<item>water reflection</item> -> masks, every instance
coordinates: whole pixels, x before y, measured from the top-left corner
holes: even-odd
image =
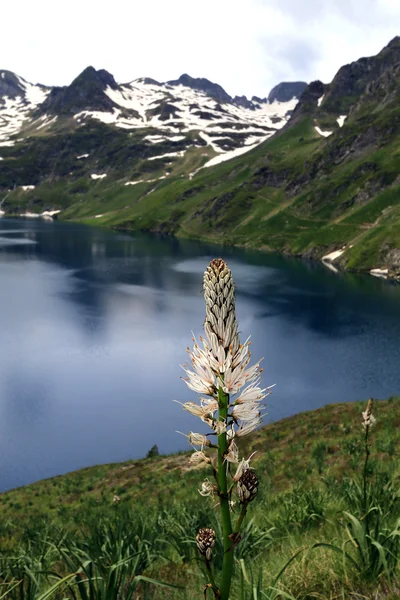
[[[204,317],[201,276],[209,259],[221,255],[229,261],[236,283],[238,317],[243,338],[252,334],[254,357],[265,356],[265,384],[278,384],[268,406],[270,421],[330,402],[400,393],[399,353],[400,317],[400,288],[372,278],[335,274],[318,264],[200,243],[140,234],[130,236],[73,225],[1,219],[0,232],[0,490],[90,464],[141,456],[156,442],[164,453],[186,447],[185,441],[174,432],[196,428],[197,422],[170,400],[196,399],[179,380],[191,329],[199,335]]]

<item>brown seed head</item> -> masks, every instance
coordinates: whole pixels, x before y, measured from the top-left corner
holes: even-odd
[[[215,532],[210,528],[201,528],[198,533],[196,537],[196,542],[199,552],[205,557],[207,561],[210,561],[212,556],[212,549],[215,544]]]
[[[239,499],[242,504],[251,502],[256,496],[258,492],[259,480],[256,474],[253,469],[247,469],[242,475],[239,480],[237,486],[237,491]]]

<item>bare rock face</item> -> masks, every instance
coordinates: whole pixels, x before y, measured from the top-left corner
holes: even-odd
[[[247,108],[252,110],[255,108],[253,103],[249,100],[247,98],[244,94],[243,96],[235,96],[233,99],[233,103],[244,108]]]
[[[115,81],[113,76],[105,70],[96,70],[90,66],[85,69],[69,86],[63,87],[56,87],[52,89],[50,94],[40,108],[42,114],[72,115],[85,110],[98,111],[112,111],[115,105],[103,91],[108,87],[115,90],[118,89],[118,85]]]
[[[347,114],[350,108],[354,107],[355,101],[363,97],[364,94],[376,94],[377,92],[386,94],[395,82],[392,75],[387,74],[397,67],[397,73],[400,60],[400,37],[396,36],[385,48],[375,56],[369,57],[363,57],[356,61],[341,67],[331,83],[327,87],[326,94],[323,106],[325,111],[341,114]]]
[[[219,102],[224,103],[231,103],[232,99],[230,95],[226,93],[224,89],[219,85],[212,82],[205,78],[194,78],[186,74],[182,74],[178,80],[172,80],[167,82],[170,86],[182,85],[189,87],[196,90],[202,91]]]
[[[400,249],[393,249],[388,253],[387,258],[387,260],[389,268],[389,269],[394,270],[400,273]]]
[[[19,96],[23,95],[24,91],[19,78],[13,73],[9,71],[0,71],[0,98],[4,97],[15,98]]]
[[[275,86],[270,92],[268,96],[268,101],[271,103],[275,101],[281,102],[285,102],[289,101],[293,98],[299,98],[306,88],[308,83],[300,81],[296,82],[282,82]]]

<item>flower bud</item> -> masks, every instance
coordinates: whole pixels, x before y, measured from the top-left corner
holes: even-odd
[[[363,419],[362,425],[364,429],[368,432],[374,425],[376,423],[376,419],[375,418],[372,414],[373,404],[373,400],[372,398],[368,401],[366,410],[362,413]]]
[[[205,557],[207,561],[210,561],[212,556],[212,549],[215,544],[215,532],[210,528],[201,528],[198,533],[196,537],[196,542],[199,552]]]
[[[248,469],[243,472],[237,484],[237,491],[239,499],[242,504],[251,502],[256,496],[258,492],[259,480],[256,474],[253,469]]]

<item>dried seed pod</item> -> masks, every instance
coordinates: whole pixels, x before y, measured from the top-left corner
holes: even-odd
[[[242,504],[251,502],[256,496],[258,492],[259,480],[256,474],[253,469],[248,469],[243,472],[237,484],[237,491],[239,499]]]
[[[210,528],[201,528],[198,533],[196,537],[196,542],[199,552],[205,557],[207,561],[210,561],[212,556],[212,549],[215,544],[215,532]]]

